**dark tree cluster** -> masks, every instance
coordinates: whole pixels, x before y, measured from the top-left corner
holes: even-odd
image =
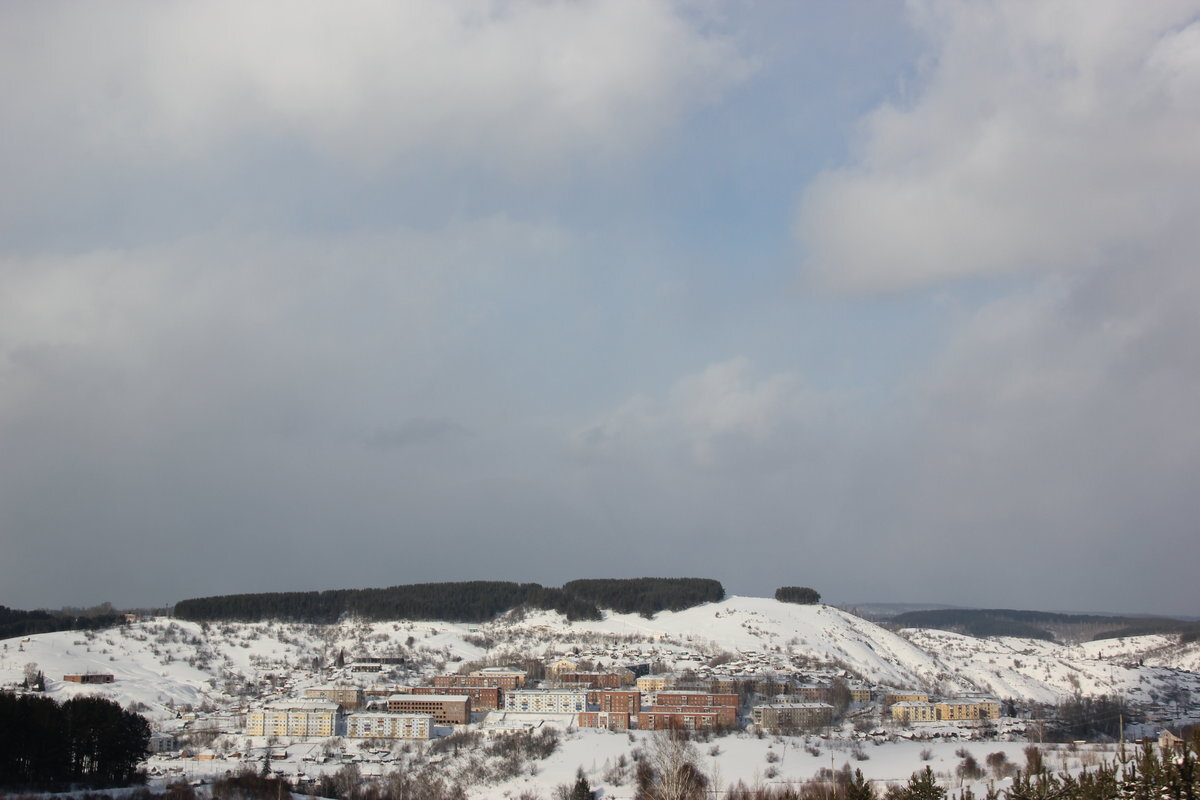
[[[725,598],[725,590],[720,582],[712,579],[692,578],[654,578],[646,577],[631,579],[587,579],[568,582],[562,588],[568,595],[580,598],[600,608],[610,609],[619,613],[637,613],[648,617],[665,610],[679,611],[709,602],[719,602]]]
[[[820,594],[814,589],[807,587],[788,586],[778,588],[775,593],[775,600],[782,602],[786,602],[800,604],[811,605],[820,603]]]
[[[650,615],[664,609],[681,610],[701,603],[723,599],[725,591],[716,580],[645,578],[613,581],[574,581],[560,588],[510,582],[484,581],[402,585],[385,588],[227,595],[180,601],[174,608],[175,617],[193,621],[259,621],[271,619],[316,623],[334,623],[348,615],[371,620],[414,619],[476,622],[489,620],[520,606],[557,611],[573,620],[602,618],[601,608]]]
[[[28,787],[78,783],[94,786],[121,786],[134,782],[139,764],[145,757],[150,733],[148,722],[140,715],[122,709],[120,705],[108,699],[90,696],[75,697],[61,704],[47,697],[0,693],[0,786]]]
[[[1079,695],[1066,700],[1057,707],[1056,722],[1053,732],[1055,737],[1065,741],[1107,739],[1116,740],[1121,736],[1122,720],[1128,722],[1130,713],[1120,698],[1113,696],[1085,696]]]
[[[111,627],[123,621],[123,616],[115,614],[87,615],[67,614],[40,610],[28,611],[13,609],[0,605],[0,639],[29,636],[35,634],[69,630],[99,629]]]

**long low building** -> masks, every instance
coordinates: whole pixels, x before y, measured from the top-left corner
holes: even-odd
[[[730,707],[737,709],[740,697],[736,694],[715,693],[696,691],[661,691],[656,694],[654,704],[660,706],[697,707]]]
[[[348,715],[346,722],[346,736],[353,738],[404,739],[431,739],[433,734],[434,719],[432,715],[415,713],[366,712]]]
[[[911,701],[903,701],[895,703],[891,706],[891,714],[894,721],[902,722],[967,721],[989,719],[994,719],[1000,716],[1000,705],[998,700],[983,698],[959,698],[933,702]]]

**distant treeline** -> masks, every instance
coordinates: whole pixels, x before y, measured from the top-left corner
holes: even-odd
[[[561,588],[567,595],[584,600],[602,609],[610,609],[619,613],[637,613],[647,617],[663,610],[678,611],[709,602],[719,602],[725,598],[725,592],[721,583],[717,580],[696,578],[641,578],[637,579],[587,579],[568,582]]]
[[[275,619],[330,624],[348,616],[372,620],[411,619],[469,622],[487,621],[519,606],[556,611],[573,620],[602,618],[602,608],[648,616],[663,610],[677,610],[724,598],[724,589],[717,580],[643,578],[620,580],[577,580],[558,588],[509,582],[483,581],[402,585],[383,588],[228,595],[185,600],[175,604],[175,617],[195,621],[219,620],[256,621]]]
[[[1008,636],[1055,641],[1056,636],[1096,640],[1152,634],[1179,634],[1185,640],[1194,640],[1200,632],[1200,623],[1163,618],[1110,616],[999,609],[937,609],[902,613],[890,619],[891,623],[900,627],[931,628],[960,632],[979,637],[994,636]]]
[[[99,629],[113,626],[124,620],[119,614],[76,615],[38,610],[26,611],[0,606],[0,639],[28,636],[35,634],[68,630]]]

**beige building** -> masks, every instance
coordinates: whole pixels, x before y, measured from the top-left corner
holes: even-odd
[[[961,698],[944,700],[934,703],[938,720],[950,721],[989,719],[994,719],[1000,717],[1000,706],[998,701],[989,699]]]
[[[429,714],[411,714],[376,712],[351,714],[347,718],[347,736],[353,738],[406,739],[431,739],[433,732],[433,716]]]
[[[887,693],[884,698],[884,705],[886,706],[901,702],[929,702],[930,698],[929,694],[925,692],[909,691],[898,691]]]
[[[487,667],[469,672],[470,676],[483,678],[489,682],[487,685],[496,685],[506,690],[523,688],[526,684],[527,674],[524,670],[506,667]]]
[[[363,689],[355,687],[315,687],[306,689],[304,696],[311,699],[325,699],[336,703],[343,708],[358,708],[363,704],[364,696]]]
[[[579,662],[568,658],[561,658],[547,665],[546,670],[548,677],[555,678],[560,674],[566,672],[572,672],[579,669]]]
[[[651,674],[636,678],[636,686],[639,691],[644,693],[661,691],[670,688],[674,685],[674,680],[673,676],[665,674]]]
[[[246,717],[246,734],[252,736],[331,737],[337,733],[340,709],[337,703],[321,699],[301,699],[279,701],[249,712]]]
[[[894,721],[903,723],[922,722],[932,722],[938,719],[935,704],[925,701],[900,701],[891,704],[891,714]]]

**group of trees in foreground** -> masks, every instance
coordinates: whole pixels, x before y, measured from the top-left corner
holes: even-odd
[[[313,623],[333,623],[347,616],[371,620],[412,619],[483,622],[520,606],[557,611],[572,619],[601,619],[603,609],[649,616],[664,610],[680,610],[706,602],[722,601],[726,593],[718,580],[694,578],[639,578],[571,581],[560,588],[496,581],[483,581],[417,584],[368,589],[242,594],[190,599],[178,602],[173,611],[178,618],[194,621],[261,621],[273,619]]]
[[[141,761],[145,758],[150,734],[149,723],[141,715],[127,711],[111,700],[93,696],[78,696],[60,704],[49,698],[27,694],[0,693],[0,787],[25,787],[80,783],[92,786],[122,786],[134,782]]]

